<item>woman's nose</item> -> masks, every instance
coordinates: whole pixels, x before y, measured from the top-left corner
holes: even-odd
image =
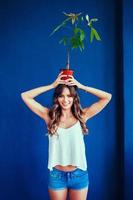
[[[66,97],[64,97],[64,101],[67,102],[68,100],[68,98]]]

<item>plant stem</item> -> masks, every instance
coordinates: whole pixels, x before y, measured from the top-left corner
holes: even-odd
[[[67,62],[66,69],[70,69],[70,53],[68,48],[67,53]]]

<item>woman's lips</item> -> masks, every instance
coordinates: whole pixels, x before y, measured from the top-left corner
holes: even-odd
[[[66,106],[70,104],[71,103],[64,104],[62,103],[63,106]]]

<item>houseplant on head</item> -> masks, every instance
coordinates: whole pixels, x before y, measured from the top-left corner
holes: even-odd
[[[67,51],[67,61],[66,68],[60,70],[64,73],[63,74],[67,75],[67,77],[62,78],[65,79],[69,78],[69,75],[73,75],[73,70],[70,69],[70,51],[73,49],[80,49],[80,51],[83,51],[86,38],[85,29],[89,29],[89,32],[86,33],[90,35],[90,43],[92,43],[95,38],[97,41],[101,41],[101,39],[98,33],[94,27],[93,28],[93,23],[99,20],[96,18],[92,18],[90,19],[88,15],[84,15],[80,12],[81,13],[67,13],[63,12],[64,16],[65,14],[66,19],[54,29],[50,35],[51,36],[58,31],[64,29],[66,30],[66,33],[59,42],[59,43],[64,45],[66,47]]]

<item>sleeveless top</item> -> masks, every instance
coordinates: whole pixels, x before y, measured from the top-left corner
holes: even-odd
[[[85,170],[87,169],[87,165],[85,149],[84,136],[82,132],[82,129],[79,121],[77,121],[74,125],[69,128],[64,128],[58,127],[57,132],[56,134],[52,136],[48,135],[49,141],[49,146],[48,155],[49,153],[48,162],[48,169],[53,170],[53,167],[57,165],[67,166],[68,165],[72,165],[77,167],[83,170]]]

